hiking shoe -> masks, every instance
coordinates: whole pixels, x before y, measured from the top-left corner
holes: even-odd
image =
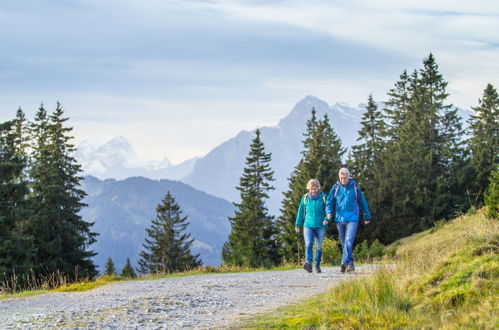
[[[303,267],[307,272],[311,273],[312,271],[312,265],[308,263],[305,263],[303,266]]]
[[[355,268],[353,264],[349,265],[348,265],[346,269],[346,272],[350,273],[355,271]]]
[[[343,274],[346,270],[347,266],[346,264],[341,264],[341,271]]]
[[[316,272],[318,273],[322,273],[321,269],[318,265],[316,268]]]

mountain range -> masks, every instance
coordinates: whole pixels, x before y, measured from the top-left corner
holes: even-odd
[[[109,178],[122,179],[129,176],[138,175],[154,179],[168,179],[179,180],[208,193],[232,201],[236,201],[240,198],[238,192],[235,188],[239,182],[251,141],[255,132],[242,130],[239,134],[218,146],[203,157],[186,161],[173,167],[167,159],[162,162],[148,162],[138,157],[124,137],[115,138],[99,148],[79,147],[76,157],[83,167],[85,174],[95,176],[102,179]],[[267,151],[272,153],[272,165],[275,180],[273,184],[276,189],[272,192],[267,205],[272,214],[278,214],[282,193],[287,187],[287,179],[299,160],[301,155],[303,134],[305,132],[306,122],[311,116],[312,107],[316,110],[318,119],[327,113],[332,125],[346,147],[353,145],[356,139],[364,106],[352,107],[342,103],[337,103],[331,106],[326,102],[313,96],[307,96],[295,105],[289,114],[274,126],[260,128],[264,144]]]
[[[99,147],[90,148],[85,145],[79,147],[76,157],[83,166],[85,174],[95,176],[102,179],[109,178],[123,179],[130,176],[140,176],[156,179],[166,179],[179,180],[208,193],[232,201],[239,201],[239,193],[236,188],[243,170],[251,141],[254,136],[254,131],[242,130],[240,133],[219,145],[202,157],[191,159],[177,165],[173,165],[166,159],[160,162],[156,162],[140,159],[123,137],[118,137]],[[316,110],[318,120],[327,114],[331,124],[340,138],[344,147],[350,147],[356,144],[362,116],[365,110],[364,104],[353,107],[343,103],[336,103],[332,105],[314,96],[306,96],[293,107],[290,113],[274,126],[260,128],[262,140],[267,152],[272,152],[272,161],[271,166],[274,171],[274,180],[273,185],[276,189],[270,193],[267,206],[272,214],[278,215],[283,192],[287,190],[288,184],[287,180],[301,157],[303,134],[312,109]],[[458,109],[460,116],[466,119],[472,112],[468,110]]]
[[[308,96],[295,105],[289,115],[282,119],[276,126],[260,128],[262,140],[267,151],[272,153],[271,167],[274,171],[274,180],[273,185],[276,189],[270,193],[270,197],[267,206],[272,214],[278,214],[283,192],[288,188],[288,177],[300,160],[307,120],[311,118],[312,109],[316,110],[318,120],[327,114],[332,125],[345,146],[350,146],[354,144],[360,125],[360,120],[363,111],[361,107],[353,108],[343,104],[337,103],[331,107],[324,101],[312,96]],[[240,193],[235,189],[243,170],[251,141],[254,137],[254,132],[243,131],[214,149],[196,162],[192,171],[183,181],[201,190],[231,201],[237,201]]]
[[[172,165],[170,161],[166,158],[160,161],[142,159],[133,149],[127,140],[121,136],[117,136],[101,146],[92,145],[87,142],[83,142],[78,146],[75,157],[82,166],[84,174],[93,176],[100,179],[106,179],[110,178],[119,179],[123,179],[135,176],[141,176],[153,179],[168,179],[175,180],[183,178],[191,172],[195,163],[199,157],[187,160],[177,165]]]
[[[221,249],[230,231],[230,225],[228,217],[233,215],[234,211],[232,204],[225,200],[207,194],[178,181],[164,180],[156,180],[140,177],[133,177],[122,180],[108,179],[103,181],[88,175],[82,182],[82,188],[89,195],[82,201],[89,205],[80,212],[86,222],[94,222],[91,230],[99,234],[97,242],[89,248],[98,254],[92,259],[102,272],[107,258],[111,257],[119,271],[129,256],[133,265],[137,265],[138,258],[146,235],[145,229],[150,227],[151,221],[156,218],[156,208],[169,190],[179,205],[184,215],[188,217],[189,225],[187,229],[195,240],[192,247],[192,252],[199,255],[204,265],[221,265]]]

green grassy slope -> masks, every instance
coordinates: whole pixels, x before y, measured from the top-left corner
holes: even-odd
[[[343,283],[329,292],[302,303],[281,309],[276,313],[259,316],[239,326],[250,328],[326,328],[366,329],[379,328],[393,329],[412,328],[498,328],[499,284],[499,220],[485,218],[484,211],[471,215],[463,216],[446,223],[440,222],[432,229],[401,240],[389,247],[390,255],[385,261],[396,266],[386,266],[370,277],[358,277],[352,281]]]

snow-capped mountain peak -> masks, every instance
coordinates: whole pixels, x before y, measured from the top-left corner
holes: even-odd
[[[180,164],[173,166],[169,159],[166,157],[161,160],[153,160],[145,159],[139,156],[125,137],[118,136],[99,146],[93,145],[87,141],[80,143],[75,154],[76,158],[82,166],[83,171],[85,175],[92,175],[98,178],[103,179],[109,178],[122,179],[134,176],[142,176],[154,179],[180,179],[189,174],[197,159],[188,160]]]

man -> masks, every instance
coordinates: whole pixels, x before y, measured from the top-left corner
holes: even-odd
[[[326,208],[327,218],[331,219],[334,213],[337,227],[342,248],[341,272],[350,272],[354,271],[353,245],[358,225],[359,217],[361,207],[364,214],[364,224],[369,224],[371,217],[366,199],[355,181],[350,176],[350,171],[346,168],[339,169],[339,180],[333,187],[330,192],[327,199]]]

